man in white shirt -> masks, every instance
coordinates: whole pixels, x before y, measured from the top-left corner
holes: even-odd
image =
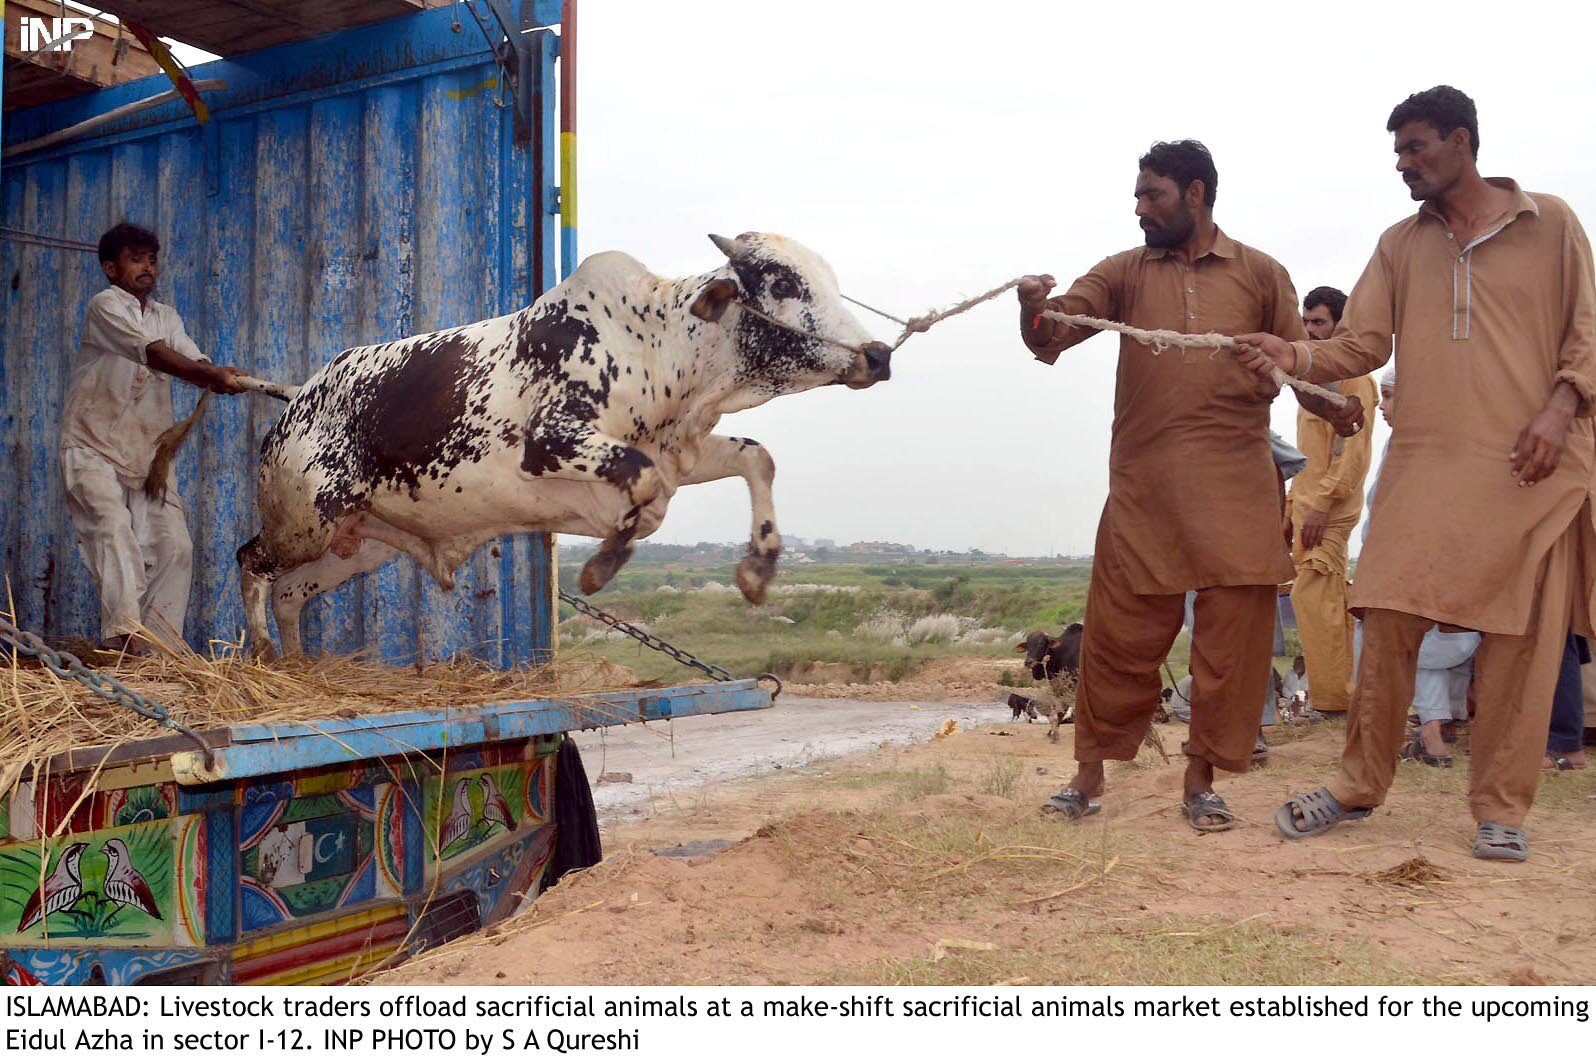
[[[1306,696],[1309,692],[1309,684],[1307,676],[1304,657],[1299,655],[1294,660],[1292,669],[1285,676],[1282,683],[1282,696],[1290,699],[1300,692]]]
[[[99,258],[110,285],[91,299],[85,315],[78,356],[62,419],[61,460],[70,514],[82,556],[101,596],[101,646],[139,654],[149,649],[137,632],[141,625],[168,638],[181,639],[192,574],[192,542],[174,482],[160,500],[147,497],[143,489],[159,435],[173,424],[171,389],[162,373],[220,394],[240,393],[237,368],[213,366],[188,336],[176,310],[149,297],[158,275],[159,240],[149,231],[124,222],[105,232],[99,243]]]

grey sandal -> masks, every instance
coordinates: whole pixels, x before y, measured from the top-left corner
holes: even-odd
[[[1315,790],[1292,797],[1277,810],[1275,821],[1278,830],[1285,836],[1292,839],[1300,839],[1322,834],[1340,822],[1368,817],[1373,811],[1372,807],[1345,808],[1324,786]]]
[[[1076,821],[1101,812],[1101,804],[1091,800],[1079,790],[1072,787],[1066,787],[1050,798],[1042,807],[1043,813],[1072,821]]]
[[[1472,855],[1479,859],[1523,862],[1528,859],[1529,849],[1526,834],[1522,828],[1507,825],[1492,821],[1480,822]]]

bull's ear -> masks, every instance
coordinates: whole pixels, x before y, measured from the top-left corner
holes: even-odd
[[[1062,639],[1053,638],[1055,639],[1049,639],[1048,646],[1049,650],[1056,650],[1062,646]]]
[[[717,278],[707,283],[689,309],[692,314],[708,322],[717,322],[737,293],[737,284],[728,278]]]
[[[1021,642],[1015,646],[1015,652],[1021,654],[1026,653],[1028,648],[1027,643]]]

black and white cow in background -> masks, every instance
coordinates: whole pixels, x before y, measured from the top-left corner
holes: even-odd
[[[733,240],[711,236],[728,261],[710,273],[676,280],[658,277],[623,252],[597,253],[528,308],[496,319],[340,353],[301,389],[263,440],[259,473],[260,533],[238,550],[246,618],[256,652],[272,655],[265,607],[270,596],[285,653],[300,652],[299,614],[308,600],[404,551],[448,591],[455,571],[483,542],[511,532],[542,531],[589,535],[604,540],[580,573],[584,593],[600,590],[629,558],[635,541],[657,529],[677,488],[740,475],[749,485],[753,512],[751,542],[735,576],[748,601],[762,602],[781,548],[771,496],[775,463],[755,441],[711,434],[721,416],[829,383],[863,389],[890,376],[890,348],[872,339],[843,305],[832,269],[810,250],[780,236],[748,233]],[[745,302],[773,318],[832,343],[778,327],[742,309]]]

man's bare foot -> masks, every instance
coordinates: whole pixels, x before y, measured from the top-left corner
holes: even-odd
[[[1101,796],[1104,791],[1105,779],[1105,769],[1102,761],[1094,762],[1079,762],[1076,773],[1071,780],[1068,787],[1075,789],[1088,797]]]
[[[1189,756],[1183,784],[1184,798],[1183,803],[1190,825],[1201,832],[1213,832],[1231,829],[1235,824],[1235,817],[1222,800],[1212,789],[1214,774],[1213,764],[1194,756]]]
[[[127,634],[112,637],[104,640],[98,647],[102,651],[130,656],[145,657],[153,655],[153,648],[147,640],[136,634]]]
[[[1440,758],[1448,754],[1445,741],[1442,722],[1438,720],[1421,723],[1418,732],[1425,753],[1433,757]]]
[[[1102,794],[1104,787],[1104,768],[1101,760],[1093,763],[1078,762],[1077,772],[1068,785],[1048,800],[1041,808],[1044,815],[1078,821],[1101,811],[1100,805],[1091,798]]]

